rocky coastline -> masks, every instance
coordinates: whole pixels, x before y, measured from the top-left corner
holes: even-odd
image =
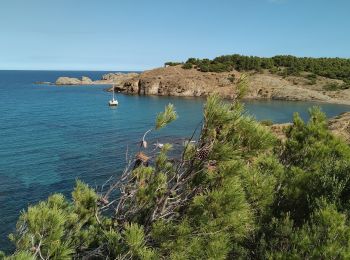
[[[229,72],[216,73],[212,72],[201,72],[195,69],[184,69],[179,65],[177,66],[171,66],[149,70],[141,73],[111,73],[103,75],[101,79],[94,81],[87,77],[77,78],[59,77],[53,85],[61,86],[68,85],[114,85],[115,91],[127,94],[146,95],[173,96],[194,97],[205,97],[212,93],[217,93],[226,98],[231,99],[236,96],[236,85],[242,73],[234,70]],[[245,99],[262,100],[310,101],[350,105],[350,89],[346,89],[333,91],[323,89],[324,84],[342,83],[338,80],[318,76],[313,85],[306,77],[300,77],[292,76],[284,77],[264,71],[259,73],[253,72],[245,72],[249,77],[249,87]],[[109,92],[113,89],[109,87]]]
[[[236,96],[236,85],[242,73],[237,71],[218,73],[208,72],[204,73],[194,69],[184,70],[181,65],[162,68],[153,69],[121,81],[120,84],[114,86],[116,91],[118,91],[129,94],[148,95],[198,97],[204,97],[212,93],[217,93],[226,98],[231,99]],[[331,91],[324,90],[323,85],[333,83],[340,83],[336,80],[322,77],[317,77],[316,83],[311,85],[305,77],[282,77],[265,71],[261,73],[245,72],[249,77],[249,87],[245,99],[260,100],[275,100],[298,101],[312,101],[350,105],[350,89]]]

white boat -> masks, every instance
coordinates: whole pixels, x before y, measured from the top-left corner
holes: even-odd
[[[109,106],[117,106],[118,105],[118,101],[116,100],[114,96],[115,96],[115,91],[114,90],[115,88],[113,84],[113,95],[112,100],[109,100]]]

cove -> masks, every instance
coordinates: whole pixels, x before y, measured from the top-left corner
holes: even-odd
[[[53,81],[59,76],[79,77],[84,75],[96,79],[108,72],[48,71],[0,71],[0,229],[0,243],[3,249],[11,250],[7,235],[13,230],[21,210],[55,192],[60,192],[69,196],[77,177],[93,186],[99,185],[112,176],[117,176],[124,168],[126,150],[135,148],[143,133],[153,126],[156,115],[169,103],[173,103],[179,116],[178,120],[158,133],[153,133],[149,137],[152,142],[167,141],[181,145],[181,141],[190,135],[201,120],[205,99],[147,96],[116,95],[120,104],[117,108],[111,109],[107,104],[111,94],[104,91],[105,86],[81,86],[59,87],[47,85],[33,85],[34,81]],[[305,120],[308,116],[307,109],[314,105],[320,105],[323,111],[330,117],[349,110],[350,106],[305,102],[269,101],[246,101],[245,105],[248,113],[260,120],[269,119],[276,123],[291,122],[293,112],[299,112]]]

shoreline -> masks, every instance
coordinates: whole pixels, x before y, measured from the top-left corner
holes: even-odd
[[[306,100],[299,99],[277,98],[248,97],[241,100],[244,101],[278,101],[297,102],[301,102],[322,103],[326,104],[345,105],[350,106],[350,100],[340,100],[336,99],[326,100],[304,99]],[[41,81],[32,83],[35,85],[47,85],[59,87],[85,86],[105,86],[108,88],[103,89],[103,91],[112,92],[112,86],[116,83],[110,82],[98,82],[94,81],[93,83],[87,84],[67,84],[63,85],[61,84],[57,84],[53,82],[39,82]],[[147,94],[143,94],[133,93],[117,90],[116,93],[127,95],[150,96],[167,97],[190,98],[194,98],[205,99],[208,97],[206,96],[184,95],[167,95]],[[234,100],[231,98],[223,97],[226,100]],[[100,81],[102,80],[97,80]]]
[[[36,82],[33,84],[40,84],[58,86],[80,86],[84,85],[89,86],[107,86],[106,91],[112,91],[113,86],[116,92],[131,95],[160,96],[170,96],[183,97],[204,98],[213,93],[217,93],[225,99],[230,100],[234,99],[236,92],[236,86],[242,73],[235,71],[223,73],[216,73],[212,72],[204,73],[193,69],[189,70],[182,69],[180,65],[171,67],[157,68],[140,73],[130,72],[109,73],[104,75],[98,80],[92,80],[84,75],[80,78],[60,77],[54,82]],[[350,105],[350,89],[343,90],[329,91],[322,89],[321,84],[336,82],[336,80],[322,77],[319,77],[317,85],[310,85],[303,77],[287,77],[285,78],[265,72],[261,73],[257,73],[247,72],[249,77],[248,92],[243,100],[270,101],[285,101],[308,102],[315,102],[329,104]]]

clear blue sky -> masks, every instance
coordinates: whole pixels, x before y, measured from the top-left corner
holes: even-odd
[[[290,54],[298,56],[309,56],[350,57],[350,0],[344,0],[131,0],[0,0],[0,69],[43,69],[90,70],[141,70],[160,66],[166,61],[182,61],[189,57],[212,58],[219,55],[236,53],[248,55],[271,56],[279,54]]]

